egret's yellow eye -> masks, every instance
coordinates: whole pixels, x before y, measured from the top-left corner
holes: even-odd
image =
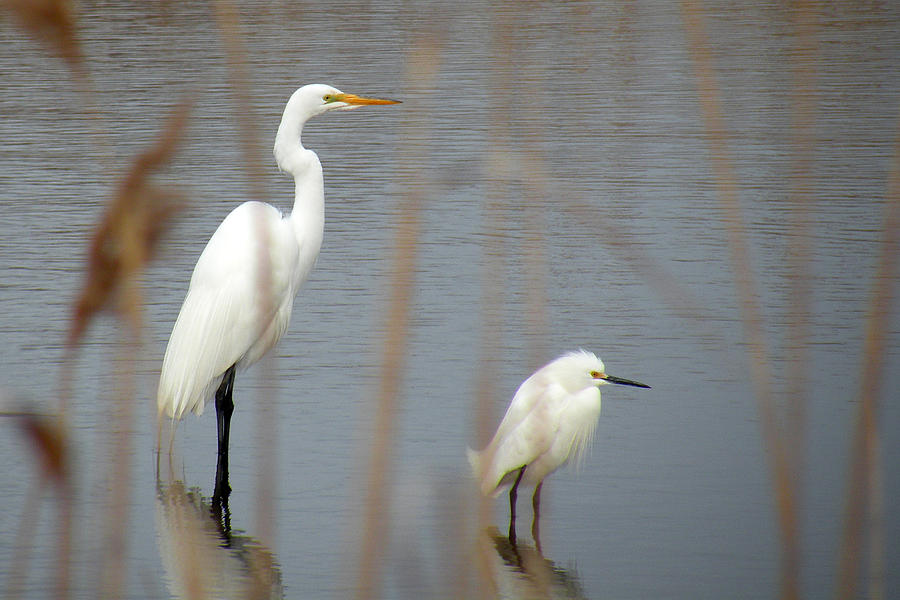
[[[599,378],[601,377],[601,373],[597,371],[591,371],[590,374],[591,377],[595,379]]]
[[[333,99],[331,95],[325,95],[324,97],[323,95],[323,100],[325,103],[329,103],[333,101]]]

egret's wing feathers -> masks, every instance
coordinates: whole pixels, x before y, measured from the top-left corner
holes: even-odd
[[[259,315],[248,316],[236,299],[246,294],[246,286],[237,281],[215,289],[190,289],[172,333],[164,359],[158,398],[159,410],[179,420],[187,410],[201,415],[205,403],[218,386],[225,371],[240,360],[244,349],[250,347],[259,335],[260,326]]]
[[[253,364],[279,338],[287,326],[294,295],[283,290],[292,283],[278,271],[284,269],[285,253],[290,254],[291,246],[283,247],[290,236],[285,236],[279,211],[261,203],[245,203],[234,210],[222,223],[210,240],[195,267],[189,290],[172,332],[164,359],[158,394],[158,410],[174,418],[181,418],[187,410],[200,414],[228,368],[237,363]],[[261,239],[272,246],[269,277],[259,277],[259,265],[266,264],[265,255],[260,259]],[[270,290],[268,297],[260,283],[267,280]],[[272,305],[273,299],[283,299],[280,305]]]
[[[566,398],[566,391],[555,382],[548,385],[522,386],[510,406],[494,438],[485,451],[485,458],[490,461],[482,466],[481,489],[487,495],[497,495],[506,487],[515,481],[515,472],[523,466],[534,462],[551,448],[559,426],[560,404]]]
[[[603,362],[593,354],[582,351],[564,355],[539,369],[519,387],[494,437],[481,453],[469,452],[469,458],[484,495],[496,495],[509,485],[537,486],[546,477],[575,457],[576,464],[590,446],[601,408],[599,385],[606,376]]]
[[[509,432],[521,424],[529,415],[541,399],[546,387],[547,381],[543,370],[539,370],[523,382],[517,390],[494,436],[495,440],[505,438]]]

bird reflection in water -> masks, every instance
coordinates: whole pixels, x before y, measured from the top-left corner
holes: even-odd
[[[231,529],[231,515],[227,503],[214,503],[203,496],[197,487],[189,487],[184,483],[171,477],[163,482],[157,474],[157,491],[156,514],[158,548],[170,593],[174,598],[253,598],[280,599],[284,597],[280,569],[271,552],[256,540],[240,531]]]
[[[490,572],[498,598],[511,598],[582,599],[587,597],[575,570],[562,568],[543,556],[539,548],[508,537],[501,534],[498,528],[492,526],[487,529],[482,537],[482,543],[486,546],[483,556],[492,556]]]

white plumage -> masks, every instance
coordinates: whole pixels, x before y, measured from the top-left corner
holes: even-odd
[[[221,383],[227,370],[233,366],[239,371],[258,361],[281,337],[287,328],[296,294],[314,266],[322,242],[324,227],[324,189],[322,169],[317,155],[302,146],[300,137],[303,125],[311,117],[335,109],[351,109],[367,104],[391,104],[397,101],[371,99],[343,93],[330,86],[315,84],[299,88],[288,101],[276,136],[274,153],[278,166],[295,179],[295,200],[292,212],[287,217],[270,205],[254,201],[242,203],[228,215],[211,238],[196,264],[185,300],[175,324],[164,357],[157,397],[159,413],[178,420],[188,411],[200,414]]]
[[[603,362],[594,354],[582,350],[566,354],[541,368],[523,382],[516,392],[493,438],[484,450],[478,452],[468,449],[468,458],[483,494],[495,497],[510,487],[511,519],[511,538],[514,538],[515,500],[517,487],[521,485],[534,486],[535,532],[541,482],[550,474],[574,457],[577,461],[590,446],[601,408],[600,384],[615,383],[647,388],[644,384],[606,374]]]
[[[159,415],[180,420],[188,410],[201,415],[207,402],[215,396],[217,413],[218,455],[214,502],[226,502],[230,491],[228,480],[228,442],[233,403],[232,396],[235,374],[256,362],[277,343],[288,327],[295,296],[313,267],[319,252],[324,232],[324,185],[321,165],[316,154],[301,145],[302,127],[310,117],[332,110],[346,110],[369,104],[393,104],[397,101],[366,98],[341,92],[330,86],[314,84],[302,87],[293,93],[286,106],[276,135],[274,154],[279,168],[295,179],[295,198],[292,212],[286,217],[276,208],[260,202],[245,202],[231,212],[214,233],[196,264],[187,294],[169,340],[162,366],[157,397]]]
[[[236,363],[239,370],[256,362],[275,344],[287,328],[295,295],[311,269],[321,243],[322,235],[313,231],[300,239],[294,235],[288,223],[274,207],[258,202],[247,202],[234,209],[225,219],[210,240],[195,266],[188,292],[170,338],[164,359],[158,394],[159,410],[178,420],[188,411],[200,414],[220,383],[224,372]],[[270,270],[268,296],[264,291],[260,265],[267,264]]]

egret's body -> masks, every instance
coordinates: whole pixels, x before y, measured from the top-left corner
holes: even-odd
[[[602,361],[590,352],[581,351],[566,354],[539,369],[521,384],[493,438],[481,453],[469,449],[468,456],[483,493],[495,497],[510,487],[511,524],[510,537],[514,539],[515,504],[518,485],[534,486],[535,534],[537,530],[540,493],[543,480],[574,457],[578,459],[591,443],[601,408],[600,384],[614,383],[646,388],[644,384],[607,375]]]
[[[188,292],[171,335],[164,360],[158,395],[159,411],[180,420],[187,411],[201,415],[207,402],[221,383],[227,369],[233,365],[240,370],[258,361],[278,340],[287,328],[296,292],[310,271],[322,239],[321,229],[301,240],[292,233],[289,220],[282,218],[274,207],[258,202],[247,202],[234,209],[216,230],[196,264]],[[267,260],[271,272],[267,295],[257,265]]]
[[[319,252],[324,233],[324,189],[322,168],[317,155],[302,146],[300,137],[303,125],[311,117],[335,109],[351,109],[367,104],[391,104],[397,101],[371,99],[343,93],[333,87],[316,84],[299,88],[288,101],[276,137],[274,153],[278,166],[295,179],[295,199],[292,212],[286,216],[269,204],[253,201],[242,203],[228,215],[210,239],[195,266],[187,295],[173,329],[164,357],[157,397],[159,414],[180,420],[188,410],[201,415],[207,402],[215,395],[219,425],[219,465],[217,469],[216,497],[227,496],[227,466],[228,434],[233,403],[231,397],[235,373],[255,363],[275,345],[288,327],[295,296],[312,269]]]

